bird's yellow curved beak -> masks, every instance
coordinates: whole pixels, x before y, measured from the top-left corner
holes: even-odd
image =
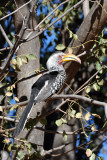
[[[73,54],[65,54],[62,59],[62,62],[71,61],[75,61],[81,64],[81,62],[80,58],[79,58]]]

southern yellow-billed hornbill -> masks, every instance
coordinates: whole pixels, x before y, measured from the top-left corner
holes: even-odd
[[[63,67],[63,63],[67,61],[71,61],[71,60],[75,61],[79,63],[81,63],[81,60],[79,58],[72,54],[65,54],[62,52],[57,52],[53,54],[49,57],[49,58],[47,62],[47,68],[49,72],[48,72],[43,75],[33,84],[31,93],[30,100],[22,115],[16,128],[14,132],[13,133],[13,137],[18,136],[21,131],[24,127],[26,123],[28,117],[34,104],[42,101],[45,100],[52,95],[58,91],[64,83],[65,79],[66,79],[66,75],[65,70]]]

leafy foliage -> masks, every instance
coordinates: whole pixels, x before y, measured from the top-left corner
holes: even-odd
[[[101,159],[98,155],[99,151],[95,150],[94,154],[92,151],[96,146],[96,143],[88,143],[90,137],[90,140],[98,137],[98,131],[100,135],[100,129],[104,130],[104,109],[102,109],[102,106],[93,106],[93,104],[87,104],[86,102],[82,102],[77,99],[73,100],[66,100],[67,106],[66,108],[62,113],[61,117],[56,119],[55,123],[57,127],[63,127],[62,137],[63,141],[68,142],[68,136],[67,132],[64,127],[65,125],[69,125],[68,123],[73,121],[77,122],[79,120],[78,131],[74,131],[74,135],[80,135],[80,139],[75,141],[79,144],[75,146],[77,148],[76,155],[77,159],[83,159],[87,157],[91,160]],[[94,45],[90,52],[90,56],[88,57],[87,62],[83,64],[80,70],[72,84],[66,86],[65,93],[68,94],[75,93],[76,89],[89,80],[88,83],[81,88],[78,93],[84,95],[92,100],[95,99],[107,103],[106,97],[107,95],[107,87],[106,82],[107,76],[106,71],[107,73],[107,60],[106,56],[107,50],[107,35],[104,34],[105,28],[100,35],[96,35],[96,39]],[[11,133],[8,129],[14,124],[6,122],[5,117],[9,113],[9,109],[5,107],[5,109],[1,107],[4,105],[11,104],[12,99],[16,104],[12,104],[10,111],[16,110],[20,106],[18,103],[20,102],[17,96],[17,92],[16,83],[17,85],[16,76],[16,72],[21,72],[21,68],[24,64],[25,68],[27,66],[25,65],[31,61],[36,59],[32,52],[27,55],[19,56],[14,55],[9,66],[0,81],[1,87],[9,84],[9,87],[3,88],[0,93],[1,99],[0,112],[3,119],[1,122],[1,131],[5,129],[5,137],[3,143],[3,145],[7,147],[8,152],[18,149],[17,160],[26,159],[40,159],[44,158],[41,155],[37,145],[32,143],[29,143],[25,140],[21,139],[21,144],[11,144],[10,139],[6,137],[11,137]],[[79,17],[83,16],[81,7],[78,9],[72,10],[67,14],[60,20],[58,21],[40,36],[41,40],[41,53],[42,61],[41,66],[44,66],[46,60],[50,53],[56,50],[64,51],[67,49],[69,53],[73,53],[75,48],[79,46],[69,47],[69,42],[73,39],[80,42],[78,35],[75,33],[83,20],[83,19]],[[52,0],[53,1],[47,1],[43,0],[43,1],[38,2],[38,7],[36,11],[38,16],[38,22],[41,22],[45,17],[45,16],[58,6],[62,1],[60,0],[56,2]],[[65,4],[60,7],[39,26],[39,30],[42,31],[42,29],[47,27],[48,24],[53,22],[56,18],[64,13],[72,6],[78,2],[80,2],[76,0],[72,0]],[[5,20],[3,20],[1,24],[5,27],[3,27],[6,32],[7,36],[13,45],[15,44],[14,24],[12,15]],[[6,0],[0,2],[0,18],[14,10],[15,4],[11,1],[4,1]],[[37,124],[39,115],[33,119],[29,119],[26,125],[26,129],[31,129]],[[9,52],[8,49],[4,51],[0,51],[1,65],[5,62]],[[9,47],[2,34],[0,34],[1,41],[0,44],[1,48]],[[43,126],[48,125],[48,121],[44,118],[39,121]],[[83,144],[84,150],[78,150],[80,144]],[[85,50],[85,44],[80,43],[81,47]],[[27,150],[27,155],[22,151],[25,149]],[[16,82],[13,84],[12,86],[10,82]],[[34,149],[34,153],[32,155],[32,149]],[[89,41],[84,43],[90,43]],[[92,75],[97,74],[94,76]],[[103,146],[103,139],[102,144]],[[101,148],[101,146],[98,147]]]

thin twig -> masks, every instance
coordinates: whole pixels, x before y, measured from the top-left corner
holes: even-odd
[[[88,84],[100,71],[105,67],[103,65],[98,71],[85,82],[74,94],[78,94],[82,88]]]
[[[1,47],[0,52],[12,49],[9,47],[5,47],[7,48],[2,48]]]
[[[26,3],[20,7],[18,8],[14,11],[5,16],[1,18],[0,17],[0,21],[12,15],[17,12],[24,7],[33,1],[34,0],[30,0],[30,1]]]
[[[9,45],[11,49],[13,46],[13,45],[9,39],[3,28],[1,24],[0,25],[0,29],[2,34]]]
[[[19,120],[16,120],[12,118],[1,116],[0,115],[0,119],[3,119],[3,122],[5,120],[13,122],[19,122]]]
[[[67,0],[65,1],[60,4],[53,10],[40,22],[34,29],[35,30],[37,30],[42,23],[54,13],[59,7],[63,5],[69,1],[71,0]],[[30,32],[25,39],[27,40],[33,32]]]
[[[5,72],[7,68],[10,63],[11,59],[16,51],[21,42],[21,40],[25,31],[27,27],[28,22],[33,8],[32,8],[30,12],[29,10],[29,13],[25,19],[23,20],[23,24],[18,37],[17,38],[15,43],[13,47],[10,51],[7,58],[6,62],[5,62],[2,70],[0,74],[0,79],[2,76],[4,72],[5,74]]]
[[[6,95],[5,102],[5,107],[3,111],[3,117],[1,121],[1,127],[0,125],[1,130],[2,130],[4,123],[5,114],[7,107],[7,97]]]
[[[12,83],[6,84],[6,85],[1,87],[0,90],[1,90],[10,86],[14,84],[18,84],[20,82],[27,80],[36,76],[40,74],[42,74],[48,71],[47,70],[46,68],[45,70],[39,71],[38,72],[33,74],[29,76],[24,77],[16,81],[10,82]]]
[[[10,86],[14,84],[18,84],[20,82],[27,80],[36,76],[40,74],[42,74],[48,71],[49,70],[45,69],[41,71],[39,71],[36,73],[29,76],[24,77],[16,81],[10,82],[12,83],[7,84],[4,86],[0,87],[0,91],[1,90]],[[87,52],[84,52],[80,54],[76,57],[81,57],[87,54]]]
[[[26,38],[22,41],[22,44],[24,40],[24,42],[30,41],[35,38],[41,34],[50,27],[54,24],[61,19],[72,10],[80,6],[80,4],[84,2],[84,0],[82,0],[76,4],[72,7],[67,10],[66,12],[59,16],[56,20],[51,23],[41,31],[39,32],[35,35],[29,38]]]

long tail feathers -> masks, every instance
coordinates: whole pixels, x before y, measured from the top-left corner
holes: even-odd
[[[22,115],[21,116],[21,117],[18,124],[17,125],[15,131],[13,133],[13,137],[18,136],[23,129],[26,123],[28,117],[34,104],[34,99],[32,95],[30,98],[30,100]]]

